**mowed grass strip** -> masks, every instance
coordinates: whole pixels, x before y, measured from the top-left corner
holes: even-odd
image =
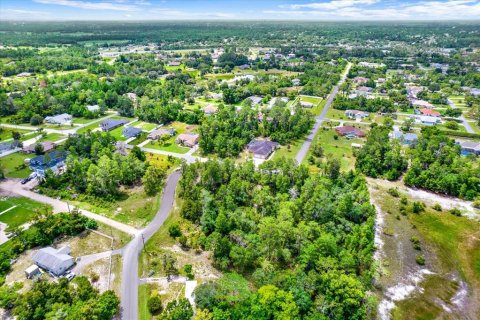
[[[5,177],[10,178],[24,178],[28,177],[31,173],[29,166],[25,164],[25,160],[35,157],[35,155],[29,155],[18,152],[0,158],[0,165],[4,171]]]
[[[0,214],[0,221],[7,224],[11,228],[17,227],[31,221],[35,216],[37,211],[46,211],[51,210],[50,206],[34,201],[28,198],[22,197],[9,197],[0,199],[0,213],[3,212],[5,213]],[[7,210],[12,207],[14,209]]]

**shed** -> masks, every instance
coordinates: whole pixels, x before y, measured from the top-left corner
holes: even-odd
[[[25,269],[25,274],[27,279],[31,279],[37,276],[41,275],[41,271],[39,267],[36,265],[34,264]]]

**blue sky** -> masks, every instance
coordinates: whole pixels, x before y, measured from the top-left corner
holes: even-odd
[[[246,19],[265,20],[418,20],[480,20],[480,0],[408,0],[402,1],[384,0],[242,0],[65,0],[0,0],[0,20],[217,20],[242,20]]]

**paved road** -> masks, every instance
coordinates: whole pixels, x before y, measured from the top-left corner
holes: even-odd
[[[349,71],[351,67],[351,63],[348,63],[344,73],[338,84],[334,87],[328,98],[326,103],[321,113],[316,119],[315,124],[311,132],[307,137],[305,141],[295,157],[296,163],[301,164],[307,154],[313,140],[321,126],[322,123],[325,118],[327,112],[339,90],[340,85],[345,81]]]
[[[0,189],[6,190],[7,192],[11,192],[21,196],[23,196],[39,202],[48,204],[52,206],[54,213],[65,212],[69,212],[69,206],[66,202],[43,195],[34,192],[30,190],[25,188],[25,186],[20,183],[20,180],[8,179],[0,183]],[[85,216],[110,226],[123,232],[133,235],[137,235],[141,232],[138,229],[122,223],[94,213],[87,211],[88,210],[79,209],[80,213]],[[70,209],[74,207],[72,206]]]
[[[458,117],[463,123],[464,126],[468,133],[475,133],[475,132],[471,126],[462,114],[460,117]],[[449,106],[453,108],[457,108],[457,107],[453,102],[452,100],[448,99],[447,99]]]
[[[133,320],[138,319],[138,287],[139,283],[138,270],[138,262],[139,254],[143,246],[142,234],[145,242],[161,227],[171,211],[174,201],[176,187],[181,176],[180,171],[174,171],[168,178],[164,189],[159,210],[154,218],[147,227],[143,230],[141,234],[136,236],[123,250],[123,263],[122,278],[121,297],[122,319],[127,320]]]

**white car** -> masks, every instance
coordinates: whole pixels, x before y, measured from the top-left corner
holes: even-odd
[[[71,281],[74,277],[75,279],[76,274],[72,272],[68,272],[65,276],[65,278],[69,281]]]

